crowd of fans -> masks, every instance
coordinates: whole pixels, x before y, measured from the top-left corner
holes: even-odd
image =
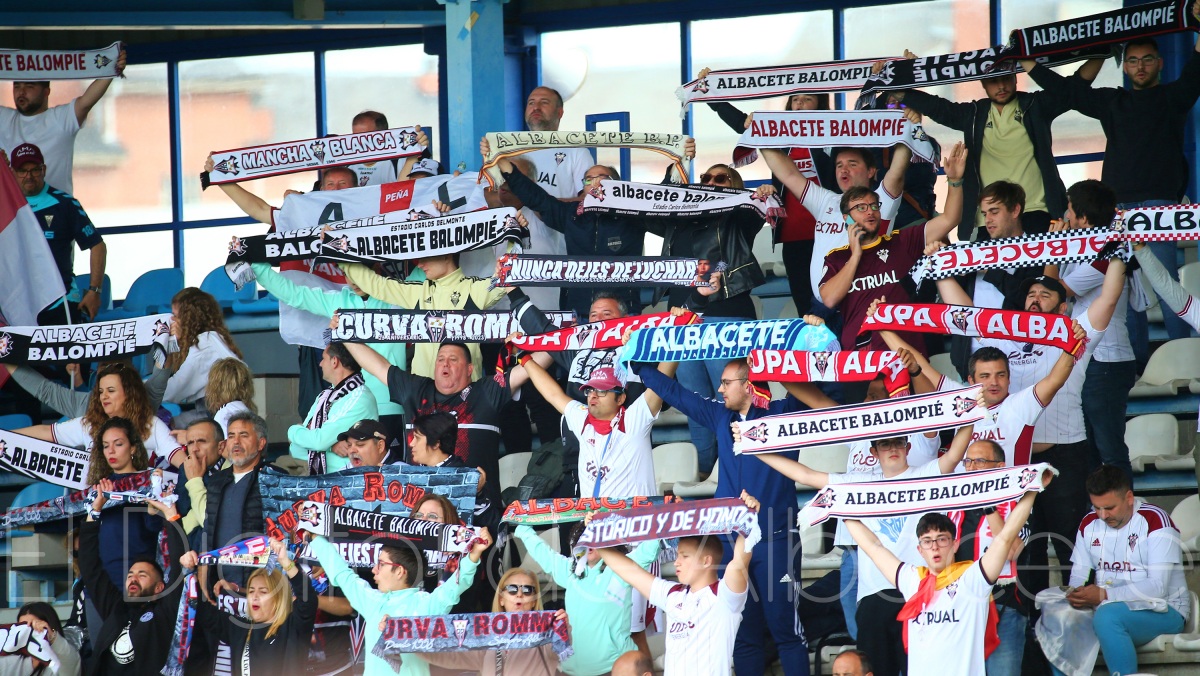
[[[760,151],[774,178],[755,194],[780,197],[787,212],[775,229],[795,305],[807,323],[833,328],[843,350],[895,350],[910,375],[914,394],[962,388],[928,359],[944,350],[968,384],[979,384],[990,417],[953,435],[905,434],[855,443],[845,473],[809,469],[803,453],[736,455],[742,425],[763,416],[887,399],[882,383],[787,384],[788,396],[764,404],[745,360],[618,365],[613,348],[538,354],[493,375],[494,348],[470,344],[333,343],[300,362],[322,385],[301,396],[302,422],[286,429],[287,448],[273,470],[311,476],[392,464],[476,468],[475,512],[462,515],[433,485],[406,517],[482,527],[482,535],[463,556],[384,545],[370,574],[355,572],[326,538],[314,537],[306,561],[279,539],[270,542],[279,570],[205,564],[198,555],[265,532],[259,476],[268,466],[268,425],[255,409],[253,376],[212,295],[187,287],[172,298],[171,342],[145,379],[126,361],[57,369],[6,365],[34,412],[47,405],[65,419],[16,432],[91,452],[86,482],[99,490],[77,535],[79,575],[71,641],[52,608],[37,602],[21,608],[18,619],[46,632],[66,674],[158,673],[169,660],[187,570],[196,570],[195,626],[185,673],[298,674],[359,656],[346,673],[397,674],[390,662],[370,652],[388,617],[543,609],[538,573],[513,566],[500,483],[500,454],[530,450],[532,419],[543,446],[560,453],[563,469],[543,497],[656,496],[650,429],[668,405],[685,414],[702,473],[718,473],[715,497],[740,498],[757,513],[762,539],[748,550],[741,539],[682,539],[672,553],[675,580],[661,578],[659,542],[568,556],[584,525],[564,528],[562,553],[525,525],[511,534],[565,594],[555,621],[568,624],[575,654],[562,662],[549,647],[415,655],[404,660],[398,674],[644,674],[653,671],[647,634],[664,633],[666,674],[763,674],[777,658],[785,675],[809,674],[811,640],[836,628],[857,645],[834,662],[833,674],[1019,673],[1045,661],[1034,633],[1034,596],[1050,587],[1050,547],[1062,568],[1070,607],[1096,610],[1091,627],[1110,673],[1137,672],[1136,645],[1182,629],[1190,612],[1177,529],[1164,511],[1133,496],[1124,420],[1129,391],[1148,357],[1144,292],[1123,260],[1029,266],[942,279],[935,286],[941,303],[1066,315],[1087,344],[1082,357],[1004,340],[955,337],[938,348],[930,335],[859,330],[878,304],[932,301],[931,285],[917,293],[908,276],[917,260],[956,239],[978,241],[1111,225],[1120,209],[1185,202],[1184,122],[1200,92],[1200,42],[1177,82],[1160,82],[1163,60],[1153,39],[1137,39],[1120,51],[1128,89],[1091,87],[1104,61],[1094,58],[1067,77],[1029,60],[1021,64],[1042,90],[1018,92],[1014,74],[983,79],[980,100],[956,103],[916,89],[888,94],[877,105],[902,107],[913,125],[925,115],[965,135],[944,152],[944,180],[901,144],[883,153],[862,147]],[[647,231],[663,237],[662,256],[725,262],[702,286],[671,289],[667,306],[702,313],[706,322],[760,319],[750,293],[766,279],[752,248],[765,223],[739,212],[658,221],[575,209],[585,189],[622,178],[579,149],[535,151],[497,164],[503,180],[490,199],[519,209],[533,252],[574,256],[641,256]],[[71,193],[72,138],[109,85],[100,79],[75,101],[51,107],[49,82],[15,83],[15,112],[0,108],[0,147],[46,234],[68,293],[38,318],[46,326],[94,319],[105,268],[105,242]],[[593,323],[643,313],[637,290],[598,293],[570,284],[559,290],[506,288],[464,272],[457,254],[418,259],[407,277],[359,264],[343,265],[346,285],[336,290],[305,288],[262,262],[252,265],[258,282],[286,305],[334,320],[340,309],[510,310],[527,335],[552,329],[547,312],[570,309]],[[839,523],[842,566],[814,584],[833,592],[802,594],[795,481],[820,489],[840,483],[929,477],[1042,462],[1059,470],[1040,495],[985,509]],[[1069,109],[1100,120],[1107,140],[1102,178],[1064,186],[1052,153],[1052,122]],[[1189,336],[1200,306],[1178,284],[1176,242],[1137,243],[1134,259],[1163,303],[1170,337]],[[435,161],[411,158],[326,169],[315,189],[342,190],[438,174]],[[115,480],[155,467],[179,472],[177,502],[103,509]],[[524,118],[530,131],[557,131],[565,107],[559,92],[538,86],[528,96]],[[271,225],[274,208],[240,184],[220,186],[249,216]],[[744,189],[735,167],[717,163],[700,174],[702,185]],[[91,255],[91,287],[73,288],[74,246]],[[31,657],[3,656],[0,673],[35,673],[45,665]],[[828,110],[829,95],[794,95],[789,110]],[[353,118],[354,132],[389,128],[385,116],[369,110]],[[711,109],[738,131],[753,120],[725,102]],[[930,204],[936,180],[947,181],[945,204]],[[220,602],[231,594],[245,599],[244,616]],[[308,578],[322,569],[329,589],[317,594]],[[163,401],[182,406],[178,416],[160,415]]]

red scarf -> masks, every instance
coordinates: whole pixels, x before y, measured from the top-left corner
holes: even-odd
[[[975,562],[961,561],[953,563],[937,575],[930,575],[929,569],[924,567],[917,568],[921,581],[916,592],[905,604],[897,615],[897,620],[903,622],[903,642],[907,653],[909,649],[908,620],[912,619],[935,601],[936,593],[959,579]],[[989,613],[984,633],[984,653],[986,659],[999,645],[1000,641],[997,630],[998,616],[994,601],[988,598]]]
[[[1011,311],[942,304],[880,304],[875,315],[864,319],[860,333],[883,330],[929,333],[1010,340],[1056,347],[1071,354],[1078,359],[1083,353],[1087,340],[1074,338],[1071,318],[1065,315],[1019,311]]]

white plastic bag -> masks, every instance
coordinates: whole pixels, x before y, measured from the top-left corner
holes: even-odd
[[[1035,634],[1049,662],[1068,676],[1090,676],[1093,671],[1100,647],[1092,625],[1094,611],[1073,608],[1066,599],[1066,591],[1059,587],[1052,587],[1036,594],[1035,604],[1042,614],[1035,628]]]

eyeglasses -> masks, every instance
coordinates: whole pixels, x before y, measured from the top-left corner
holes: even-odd
[[[411,519],[432,521],[441,522],[443,519],[443,515],[436,513],[426,513],[414,512],[409,515]]]
[[[877,202],[859,204],[849,207],[849,210],[860,213],[866,213],[869,211],[880,211],[881,207],[881,202],[875,201]]]
[[[600,180],[611,180],[611,176],[605,175],[601,175],[599,176],[585,176],[583,182],[585,186],[593,183]]]
[[[734,379],[721,379],[720,382],[722,387],[728,387],[735,383],[749,380],[746,378],[736,378]]]
[[[720,185],[731,184],[732,178],[729,174],[721,173],[705,173],[700,176],[701,183],[707,183],[711,182]]]
[[[502,589],[506,594],[514,596],[519,595],[531,596],[535,594],[535,587],[532,585],[526,585],[508,584]]]
[[[975,459],[977,458],[964,458],[962,461],[963,465],[968,467],[973,466],[983,466],[1005,462],[1002,460],[994,460],[983,458]]]
[[[34,175],[39,175],[44,173],[45,167],[43,166],[38,166],[28,170],[20,169],[14,170],[14,174],[18,177],[26,177]]]
[[[377,568],[381,566],[390,566],[400,568],[404,567],[401,564],[380,559],[377,558],[375,563],[374,568]]]
[[[599,398],[605,398],[611,394],[620,393],[620,390],[601,390],[594,388],[584,388],[580,391],[586,396],[594,394]]]
[[[1160,57],[1156,55],[1147,55],[1142,57],[1128,57],[1124,60],[1124,64],[1131,67],[1135,67],[1140,64],[1147,67],[1152,66]]]
[[[934,547],[943,548],[949,546],[953,539],[947,535],[942,535],[935,538],[923,538],[919,539],[919,546],[921,549],[930,550],[936,548]]]

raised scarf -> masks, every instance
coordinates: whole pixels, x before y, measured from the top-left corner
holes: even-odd
[[[523,132],[492,132],[485,134],[491,151],[485,156],[481,173],[493,186],[505,182],[496,165],[499,160],[542,149],[588,148],[624,148],[649,150],[668,157],[686,183],[687,175],[684,160],[684,146],[689,137],[678,133],[613,132],[598,131],[527,131]]]
[[[738,211],[748,212],[773,225],[786,213],[776,195],[761,197],[753,190],[740,190],[715,186],[666,184],[650,184],[611,180],[605,180],[588,186],[577,209],[578,213],[605,213],[647,218],[708,216]]]
[[[890,396],[896,396],[909,388],[911,380],[907,370],[894,351],[827,351],[773,350],[755,349],[750,352],[747,358],[751,378],[772,382],[849,382],[874,380],[881,373],[885,375],[885,388]]]
[[[945,569],[935,575],[930,575],[930,570],[925,567],[917,567],[918,574],[921,579],[917,592],[907,601],[895,618],[903,623],[903,640],[906,653],[909,649],[908,640],[909,620],[916,617],[934,602],[937,593],[956,581],[976,562],[962,561],[952,563]],[[993,598],[988,600],[989,611],[984,633],[984,650],[985,658],[999,646],[1000,641],[997,630],[998,615]]]
[[[165,313],[125,319],[83,324],[46,326],[3,326],[0,330],[0,363],[20,365],[45,363],[110,361],[147,353],[156,345],[166,350],[170,335],[171,313]]]
[[[920,258],[914,266],[911,273],[918,286],[927,279],[936,280],[995,269],[1014,269],[1032,266],[1059,265],[1066,263],[1087,262],[1121,253],[1124,247],[1108,246],[1117,234],[1110,228],[1089,228],[1091,229],[1045,233],[967,243],[962,242],[939,249],[934,253]]]
[[[533,499],[513,502],[503,511],[502,522],[532,526],[583,521],[589,513],[616,511],[682,501],[682,498],[670,496],[640,496],[625,498],[603,497],[594,498],[590,497]]]
[[[342,541],[363,542],[374,542],[379,539],[408,542],[423,550],[431,550],[462,554],[469,553],[472,545],[480,540],[480,528],[435,522],[341,506],[332,506],[322,502],[301,501],[294,508],[297,515],[296,531],[302,530]]]
[[[8,430],[0,430],[0,468],[39,480],[76,490],[87,489],[86,480],[87,470],[92,454],[87,450],[76,449],[22,435]]]
[[[849,146],[871,148],[887,148],[900,143],[909,147],[916,158],[936,164],[940,163],[939,150],[920,125],[914,125],[904,118],[904,110],[887,109],[881,110],[813,111],[755,111],[751,124],[738,140],[734,155],[735,162],[753,148],[815,148]]]
[[[699,263],[697,259],[648,257],[620,257],[616,258],[519,254],[506,254],[499,259],[500,268],[495,287],[526,286],[563,286],[567,285],[586,286],[634,285],[641,286],[708,286],[708,280],[701,280],[697,274]]]
[[[850,60],[739,69],[712,70],[706,76],[686,83],[676,89],[675,95],[681,102],[681,118],[685,117],[690,105],[696,102],[753,100],[803,93],[821,93],[856,90],[862,87],[871,73],[873,64],[880,59]]]
[[[112,78],[119,77],[117,66],[121,43],[116,41],[105,48],[91,50],[40,50],[0,49],[0,80],[31,81]]]
[[[863,320],[861,332],[884,330],[1001,339],[1056,347],[1079,358],[1086,344],[1086,338],[1075,338],[1071,318],[1065,315],[1019,311],[999,310],[966,306],[935,304],[884,304],[878,305],[875,315]]]
[[[1116,239],[1136,239],[1144,241],[1179,241],[1200,239],[1200,207],[1194,205],[1172,205],[1132,209],[1121,212],[1115,226],[1116,230],[1111,236]]]
[[[1107,12],[1061,20],[1012,31],[1008,42],[1000,52],[998,59],[1022,59],[1053,55],[1101,46],[1115,45],[1135,38],[1150,37],[1187,30],[1197,30],[1197,24],[1190,12],[1191,0],[1161,0],[1156,2],[1128,6]]]
[[[508,312],[425,310],[343,310],[338,312],[339,325],[331,333],[331,340],[362,343],[433,343],[452,342],[475,343],[500,343],[513,333],[520,330],[519,322]],[[573,324],[576,317],[575,312],[546,312],[547,318],[558,327]],[[559,330],[568,331],[575,327]]]
[[[577,552],[591,548],[605,548],[621,545],[691,536],[736,533],[744,537],[746,551],[751,550],[761,538],[757,513],[749,510],[741,499],[734,498],[713,499],[645,506],[619,511],[606,512],[595,517],[588,523],[573,550]]]
[[[685,326],[660,326],[639,329],[632,334],[619,358],[622,363],[637,362],[657,363],[664,362],[707,360],[729,360],[747,357],[752,349],[796,350],[817,351],[827,349],[837,338],[825,325],[811,326],[801,318],[785,319],[704,323]]]
[[[385,659],[396,672],[401,671],[402,656],[411,653],[451,652],[493,649],[500,651],[531,649],[548,644],[552,646],[561,661],[573,655],[566,624],[555,620],[556,610],[543,611],[460,614],[407,617],[389,617],[378,641],[372,649],[372,654]],[[576,631],[587,630],[577,625]]]
[[[532,352],[543,351],[548,352],[593,349],[614,349],[622,346],[625,333],[630,330],[659,326],[679,326],[700,323],[701,317],[689,311],[677,316],[669,312],[644,315],[630,316],[576,325],[535,335],[521,335],[514,338],[510,343],[519,348]]]

